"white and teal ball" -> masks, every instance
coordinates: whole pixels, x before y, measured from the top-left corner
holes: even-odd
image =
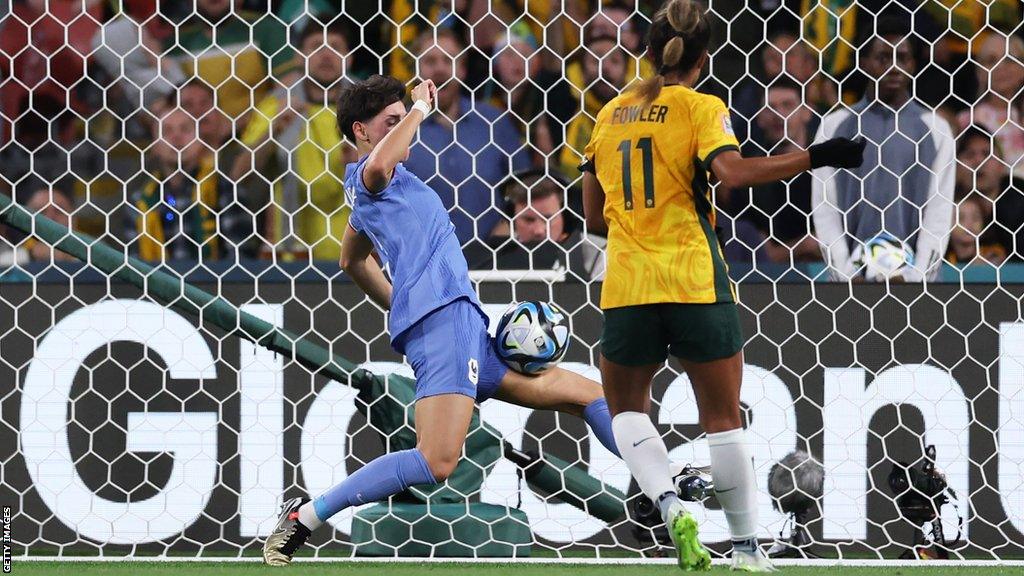
[[[557,365],[565,356],[569,342],[568,315],[555,304],[536,301],[526,301],[512,304],[503,315],[497,326],[495,340],[495,347],[499,356],[506,365],[517,372],[529,375],[539,374]]]
[[[862,245],[857,244],[852,254],[853,261],[858,268],[862,268],[865,279],[872,282],[880,282],[900,275],[906,266],[914,266],[914,252],[906,243],[887,233],[882,233],[870,239]]]

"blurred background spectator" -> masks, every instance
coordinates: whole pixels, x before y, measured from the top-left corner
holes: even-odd
[[[72,147],[74,126],[72,114],[65,105],[48,94],[44,93],[32,96],[25,95],[25,102],[20,107],[21,111],[11,125],[12,140],[8,141],[0,152],[0,160],[4,168],[0,175],[0,179],[11,187],[27,178],[53,185],[67,186],[69,178],[68,171],[70,156],[68,150]],[[15,199],[22,203],[28,199],[18,195]]]
[[[806,149],[813,139],[819,123],[818,117],[805,101],[803,86],[783,76],[766,87],[766,102],[755,118],[755,128],[748,143],[753,151],[758,152],[762,155],[784,153],[799,149]]]
[[[209,86],[216,87],[216,107],[234,121],[239,121],[244,125],[246,114],[271,90],[278,86],[290,86],[300,77],[294,49],[288,42],[287,26],[273,15],[243,10],[241,0],[195,0],[195,12],[177,32],[166,39],[164,48],[179,65],[187,77],[195,76],[203,79]]]
[[[591,39],[607,37],[616,38],[620,47],[624,49],[629,58],[627,76],[629,81],[639,77],[648,77],[654,73],[653,65],[650,60],[644,58],[645,47],[643,43],[653,10],[646,12],[647,16],[644,16],[643,8],[636,5],[643,3],[613,0],[606,2],[596,2],[592,8],[595,13],[585,22],[583,36],[588,44]]]
[[[598,113],[605,104],[617,96],[625,86],[628,72],[628,57],[626,52],[618,46],[615,37],[605,36],[588,39],[586,46],[576,49],[574,60],[567,73],[579,96],[580,106],[576,108],[577,112],[565,129],[565,143],[558,157],[558,168],[565,174],[579,174],[578,167],[583,157],[584,150],[590,139]],[[578,76],[572,72],[572,66],[577,66]]]
[[[987,211],[991,212],[992,205],[1007,186],[1008,168],[994,151],[998,146],[993,147],[993,137],[985,130],[971,126],[960,133],[957,140],[956,197],[958,201],[975,192],[979,193],[989,204]]]
[[[1024,259],[1024,184],[1010,173],[1009,168],[1000,158],[998,152],[998,142],[986,131],[977,127],[969,127],[958,136],[957,149],[957,195],[958,202],[970,196],[980,205],[985,219],[992,222],[989,239],[1002,245],[1008,257],[1018,261]]]
[[[950,128],[944,120],[912,99],[911,79],[917,68],[910,34],[902,22],[896,19],[880,19],[875,32],[866,36],[860,45],[858,57],[861,68],[871,80],[863,99],[851,108],[828,114],[823,119],[815,141],[819,142],[834,137],[867,138],[864,165],[854,170],[819,169],[815,171],[812,186],[813,219],[817,238],[834,277],[845,280],[855,277],[858,269],[850,257],[856,243],[863,243],[882,233],[887,233],[907,243],[915,252],[915,266],[902,274],[907,281],[920,281],[926,276],[935,278],[940,268],[934,264],[945,255],[954,215],[954,144]]]
[[[1022,121],[1021,106],[1024,101],[1024,39],[1015,35],[1007,35],[994,30],[987,30],[975,38],[972,44],[979,95],[970,108],[961,112],[957,118],[962,129],[972,125],[985,128],[989,133],[994,134],[999,146],[999,158],[1018,176],[1024,175],[1024,121]]]
[[[480,92],[481,97],[503,112],[518,130],[519,136],[533,156],[531,164],[539,166],[546,163],[563,141],[564,126],[571,120],[578,110],[573,104],[572,92],[569,83],[562,81],[562,74],[545,66],[545,58],[528,26],[516,25],[495,44],[492,62],[491,80],[487,81]]]
[[[437,110],[421,124],[417,142],[412,148],[406,167],[438,193],[454,224],[459,241],[464,245],[474,238],[487,239],[500,216],[501,199],[497,188],[512,172],[529,167],[529,155],[519,138],[519,133],[513,123],[496,108],[484,102],[476,102],[461,92],[462,83],[466,76],[464,61],[456,56],[463,52],[463,46],[454,32],[441,28],[434,32],[425,32],[418,37],[415,44],[419,77],[433,81],[437,87]]]
[[[926,10],[921,10],[921,5],[934,0],[802,0],[800,11],[803,37],[820,55],[820,68],[822,73],[843,84],[840,90],[844,101],[851,103],[859,96],[865,82],[870,82],[870,75],[860,64],[858,49],[863,38],[871,35],[881,21],[887,19],[905,21],[909,32],[919,41],[931,44],[937,40],[945,28]],[[920,68],[926,68],[932,63],[929,61],[920,66],[916,74],[921,74]],[[939,61],[945,61],[945,55],[939,54]]]
[[[160,120],[151,156],[147,160],[147,171],[129,182],[131,203],[125,206],[125,243],[131,252],[144,260],[159,261],[174,259],[207,260],[255,256],[254,237],[254,216],[239,202],[233,183],[216,168],[216,153],[198,138],[197,121],[186,111],[177,107],[169,107]]]
[[[600,3],[596,7],[593,15],[586,23],[584,29],[584,35],[589,38],[609,37],[618,39],[620,46],[632,56],[643,56],[643,30],[636,19],[637,9],[624,1],[615,0],[610,2]]]
[[[61,111],[71,110],[81,113],[88,112],[83,92],[91,87],[81,81],[86,77],[86,55],[90,53],[92,40],[102,20],[103,2],[99,0],[28,0],[12,3],[10,16],[4,19],[0,29],[0,77],[17,81],[5,81],[0,95],[0,110],[7,119],[17,118],[36,99],[44,97],[57,104]],[[71,135],[61,134],[61,141],[70,141]],[[6,143],[11,136],[5,132],[1,140]],[[66,130],[73,128],[69,123],[60,127]]]
[[[565,207],[565,192],[570,182],[557,172],[546,172],[542,169],[533,169],[512,175],[502,186],[505,218],[497,225],[485,245],[476,242],[466,252],[471,269],[567,270],[575,277],[585,280],[601,277],[604,269],[603,248],[606,240],[585,234],[580,219]]]
[[[68,190],[73,190],[77,176],[84,176],[80,162],[69,152],[75,147],[80,152],[92,147],[92,142],[83,141],[84,124],[80,119],[90,116],[103,99],[99,84],[90,81],[88,63],[92,41],[103,19],[105,2],[97,0],[24,0],[11,3],[11,12],[0,24],[0,143],[0,160],[4,167],[0,179],[7,185],[26,190],[23,181],[26,177]],[[16,199],[23,202],[28,199],[20,196]]]
[[[425,122],[407,166],[439,192],[466,250],[566,247],[556,239],[518,241],[505,216],[509,174],[532,168],[573,181],[597,111],[636,78],[653,73],[643,54],[645,29],[659,3],[651,0],[567,0],[557,4],[516,0],[382,0],[379,4],[322,0],[199,0],[177,3],[148,0],[15,0],[0,26],[0,185],[26,204],[38,190],[62,189],[77,206],[75,227],[105,238],[122,236],[151,257],[230,258],[255,256],[335,261],[349,212],[338,177],[353,154],[334,127],[334,98],[341,81],[387,71],[407,81],[429,77],[440,85],[439,110]],[[955,180],[956,198],[981,208],[985,244],[998,243],[1011,260],[1023,260],[1024,190],[1018,180],[1024,167],[1024,47],[1019,0],[720,0],[713,4],[712,62],[699,88],[728,98],[745,155],[767,155],[798,149],[841,128],[869,136],[873,168],[833,174],[812,204],[812,175],[750,190],[715,190],[729,261],[785,266],[822,257],[816,237],[858,239],[892,227],[905,229],[914,246],[937,233],[937,201],[915,197],[915,190],[935,165],[909,160],[911,151],[936,161],[941,138],[926,138],[922,127],[940,126],[929,114],[950,118],[958,133],[955,179],[941,171],[933,182]],[[881,72],[861,40],[896,19],[923,49],[911,50],[902,75]],[[576,187],[566,186],[522,205],[521,228],[561,220],[571,232],[580,203]],[[956,239],[962,255],[974,213],[964,213]],[[191,119],[195,142],[168,142]],[[829,211],[828,194],[849,204]],[[181,208],[196,218],[171,222]],[[134,216],[109,222],[116,211],[132,212]],[[863,121],[857,132],[848,123],[854,116]],[[165,219],[158,228],[151,216],[159,212]],[[219,234],[203,230],[218,221]],[[825,231],[811,226],[824,217]]]
[[[719,188],[719,203],[725,208],[724,212],[735,219],[735,233],[741,236],[738,243],[730,242],[726,236],[726,255],[734,261],[752,262],[756,255],[761,261],[785,264],[800,261],[816,261],[821,259],[820,249],[812,234],[811,221],[811,174],[806,172],[786,182],[777,182],[748,189],[727,191]],[[806,149],[813,139],[818,126],[818,117],[802,100],[803,87],[794,81],[782,76],[767,87],[767,105],[756,115],[751,137],[743,146],[744,156],[750,157],[780,154]],[[750,250],[759,246],[758,254],[750,254]]]
[[[986,209],[988,201],[973,193],[959,202],[956,226],[951,230],[949,248],[945,260],[951,264],[966,265],[973,264],[977,258],[986,264],[997,266],[1007,259],[1006,247],[994,238],[996,234],[991,225],[991,212]]]
[[[403,81],[410,81],[417,76],[417,59],[421,53],[419,39],[435,30],[443,30],[454,35],[460,47],[470,47],[462,56],[464,69],[474,71],[473,76],[486,77],[486,58],[484,54],[489,52],[501,30],[502,24],[489,11],[491,3],[486,0],[457,0],[453,2],[404,0],[385,0],[379,4],[389,17],[383,26],[389,31],[387,44],[396,48],[389,56],[387,73]],[[504,10],[504,3],[495,3],[494,10]]]
[[[50,189],[39,189],[32,193],[26,204],[26,209],[33,214],[41,214],[60,224],[71,228],[71,215],[74,211],[74,203],[70,196],[62,190],[57,188]],[[34,236],[30,236],[24,240],[23,248],[27,251],[31,261],[47,262],[74,261],[74,257],[58,250],[52,250],[48,244],[39,240]]]
[[[199,78],[193,78],[182,85],[176,92],[178,103],[194,120],[198,121],[198,138],[211,149],[221,151],[232,135],[231,120],[215,105],[216,97],[214,89],[203,80]],[[158,105],[153,109],[160,112],[162,106]],[[164,103],[175,100],[171,98],[165,99]]]
[[[732,110],[736,119],[737,136],[742,142],[747,135],[747,125],[752,124],[760,111],[764,109],[766,88],[778,79],[785,78],[798,84],[801,88],[801,98],[804,104],[817,113],[826,113],[838,100],[836,84],[826,75],[820,73],[818,60],[810,45],[800,40],[797,29],[781,25],[782,19],[776,18],[759,50],[759,67],[755,66],[752,74],[744,77],[731,94]],[[756,129],[755,125],[751,130],[751,137]]]
[[[272,185],[273,210],[268,214],[260,212],[264,235],[282,257],[338,261],[341,242],[351,209],[346,203],[342,180],[345,162],[354,161],[354,149],[344,145],[338,129],[335,108],[336,99],[346,75],[350,53],[345,28],[339,21],[324,27],[315,21],[309,21],[298,39],[304,66],[303,81],[290,90],[277,89],[259,103],[241,139],[249,151],[239,155],[231,170],[236,181],[248,176],[245,186],[248,195],[267,199],[272,193],[266,188]]]
[[[953,70],[967,60],[970,55],[971,39],[976,38],[983,29],[988,28],[1008,33],[1016,30],[1021,22],[1021,13],[1024,6],[1019,0],[923,0],[920,5],[931,15],[931,20],[942,27],[941,38],[935,45],[935,59],[947,70]],[[954,86],[954,93],[964,89],[959,86]]]
[[[174,30],[158,16],[156,3],[151,0],[127,0],[121,4],[120,11],[113,14],[96,32],[92,39],[93,58],[112,81],[111,87],[117,97],[108,100],[122,118],[132,117],[137,111],[157,108],[157,114],[163,111],[158,109],[176,87],[186,82],[178,62],[162,57],[164,53],[163,43]],[[137,118],[141,122],[150,125],[156,120],[150,116]]]

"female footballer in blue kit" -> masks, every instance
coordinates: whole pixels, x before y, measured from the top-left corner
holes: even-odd
[[[405,86],[394,78],[376,75],[342,89],[337,114],[339,127],[346,138],[356,144],[360,159],[346,168],[344,185],[352,212],[343,242],[340,264],[351,279],[377,304],[390,311],[388,323],[393,348],[406,356],[417,378],[415,422],[418,442],[414,449],[389,453],[377,458],[314,500],[296,498],[285,502],[278,524],[263,546],[265,563],[277,566],[286,565],[315,528],[344,508],[384,499],[414,485],[442,482],[454,471],[463,449],[475,403],[493,397],[527,407],[553,409],[583,417],[603,445],[617,455],[609,413],[599,383],[558,367],[533,378],[508,370],[493,350],[487,330],[488,322],[469,279],[468,268],[448,214],[436,193],[403,166],[418,127],[433,107],[436,89],[430,80],[412,89],[413,105],[408,113],[404,104]],[[375,248],[391,280],[371,254]]]

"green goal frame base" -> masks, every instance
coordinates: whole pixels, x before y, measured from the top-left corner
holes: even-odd
[[[532,538],[528,517],[522,510],[484,503],[404,504],[377,505],[356,513],[352,525],[351,540],[357,556],[382,557],[428,557],[479,558],[530,557]]]

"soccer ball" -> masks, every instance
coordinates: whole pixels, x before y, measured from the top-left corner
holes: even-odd
[[[527,301],[512,304],[503,315],[497,326],[495,340],[495,347],[499,356],[506,365],[517,372],[529,375],[539,374],[551,368],[560,362],[568,349],[568,327],[566,326],[567,314],[555,304],[535,301]]]
[[[862,268],[865,279],[872,282],[881,282],[899,275],[907,265],[914,265],[914,254],[911,248],[902,241],[887,233],[882,233],[872,238],[862,245],[858,244],[855,248],[852,255],[854,263],[858,268]]]

